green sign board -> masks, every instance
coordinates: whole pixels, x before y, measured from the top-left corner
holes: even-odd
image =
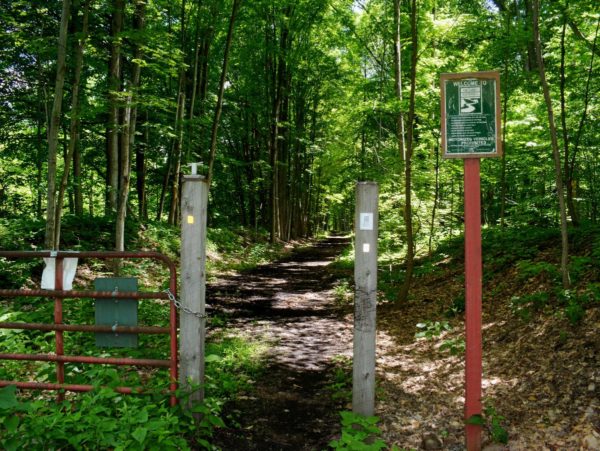
[[[138,301],[133,299],[120,299],[100,298],[95,300],[95,322],[97,325],[120,326],[137,326],[138,320]],[[135,348],[138,344],[138,338],[137,334],[109,333],[100,332],[95,334],[96,342],[96,347],[122,347]],[[137,278],[99,278],[94,281],[95,291],[124,292],[138,292]]]
[[[475,158],[501,155],[500,124],[500,97],[499,74],[495,72],[477,72],[479,73],[441,74],[442,137],[443,155],[446,158]]]

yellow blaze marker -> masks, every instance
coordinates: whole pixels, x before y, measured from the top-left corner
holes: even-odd
[[[190,224],[194,224],[194,216],[190,215],[188,215],[187,218],[187,223]]]

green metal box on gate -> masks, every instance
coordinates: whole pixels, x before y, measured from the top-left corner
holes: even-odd
[[[138,306],[138,301],[134,299],[95,299],[95,325],[124,326],[137,326]],[[99,278],[94,281],[95,291],[126,292],[137,292],[138,286],[136,278]],[[138,338],[137,334],[102,333],[95,333],[96,347],[138,347]]]

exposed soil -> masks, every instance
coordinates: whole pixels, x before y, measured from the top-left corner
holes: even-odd
[[[581,322],[576,325],[571,324],[554,301],[525,319],[516,314],[512,299],[534,292],[549,290],[552,283],[544,275],[525,279],[512,267],[508,267],[483,281],[483,401],[493,409],[493,415],[508,433],[507,445],[494,444],[488,426],[484,431],[484,450],[541,451],[600,450],[600,306],[596,304],[587,310]],[[452,302],[462,294],[464,283],[462,277],[464,267],[458,259],[440,264],[436,271],[416,278],[412,291],[412,299],[408,303],[380,306],[378,313],[378,338],[387,337],[393,344],[386,348],[378,347],[378,382],[382,395],[378,400],[376,415],[381,417],[384,436],[387,441],[409,449],[423,449],[425,435],[433,434],[443,443],[442,447],[428,449],[463,450],[464,360],[462,349],[454,355],[442,346],[464,339],[464,325],[462,313],[453,318],[446,316]],[[415,339],[416,324],[427,321],[448,321],[450,329],[435,337]],[[559,245],[538,254],[539,261],[557,262]],[[591,273],[590,280],[597,280]]]
[[[332,237],[325,240],[294,251],[288,256],[274,263],[240,274],[221,279],[209,287],[209,297],[212,308],[226,313],[229,318],[229,327],[241,335],[266,339],[271,345],[267,360],[267,368],[250,395],[239,398],[225,407],[226,414],[233,414],[240,427],[219,429],[212,443],[225,450],[307,450],[324,449],[339,429],[339,412],[343,407],[340,401],[334,400],[327,386],[330,382],[335,356],[352,354],[352,320],[335,305],[333,291],[336,277],[327,267],[349,242],[347,238]]]
[[[347,401],[334,401],[326,385],[331,382],[335,356],[352,356],[352,312],[335,305],[333,290],[338,275],[327,266],[348,242],[339,238],[332,238],[294,252],[281,261],[241,274],[224,278],[212,286],[210,298],[214,308],[227,312],[231,318],[230,326],[242,335],[266,338],[272,345],[268,360],[268,368],[252,393],[226,406],[226,411],[238,419],[240,427],[218,430],[214,444],[225,450],[323,450],[339,432],[339,410],[348,409]],[[598,304],[589,307],[580,323],[573,325],[561,313],[561,307],[550,304],[527,320],[516,315],[511,298],[549,289],[551,282],[542,276],[525,279],[510,265],[484,280],[483,319],[484,354],[483,381],[483,401],[493,407],[494,416],[508,433],[508,445],[493,444],[488,429],[484,433],[486,450],[600,450],[600,310]],[[464,361],[461,346],[464,328],[463,315],[447,316],[450,307],[463,291],[463,265],[460,257],[436,263],[436,268],[415,278],[410,301],[400,304],[382,304],[378,306],[377,365],[377,412],[383,438],[401,449],[425,449],[464,450],[463,393]],[[447,329],[429,339],[415,339],[416,324],[425,321],[448,322]],[[537,257],[543,261],[558,261],[557,246],[552,246]],[[597,274],[589,273],[589,281],[597,280]]]

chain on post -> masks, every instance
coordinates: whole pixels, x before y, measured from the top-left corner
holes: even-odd
[[[208,317],[207,313],[201,314],[203,313],[196,312],[182,305],[180,301],[178,301],[174,294],[167,288],[164,292],[166,293],[169,299],[177,309],[186,313],[194,316],[200,319],[207,319]]]

